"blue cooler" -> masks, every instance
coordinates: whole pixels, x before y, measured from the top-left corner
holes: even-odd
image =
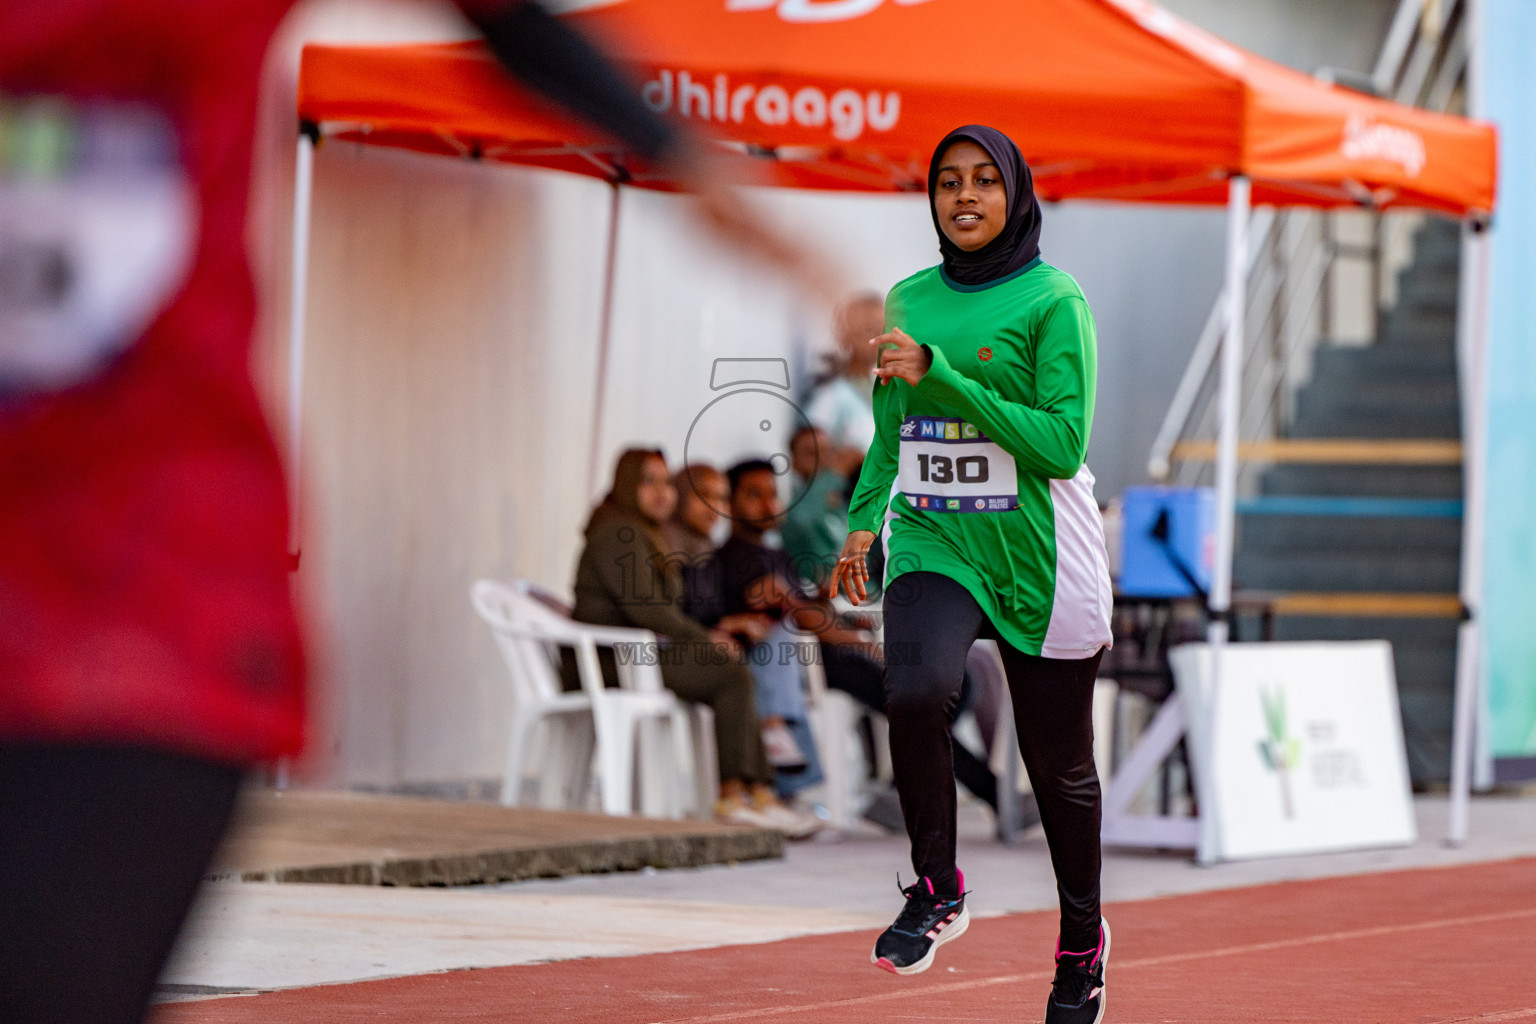
[[[1146,487],[1128,487],[1122,495],[1122,552],[1119,592],[1126,597],[1164,598],[1196,596],[1196,591],[1176,566],[1176,557],[1205,591],[1209,590],[1214,560],[1216,514],[1214,490],[1210,488]],[[1158,523],[1166,513],[1166,542],[1157,539]]]

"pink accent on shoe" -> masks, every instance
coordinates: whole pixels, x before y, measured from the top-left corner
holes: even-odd
[[[929,890],[931,896],[936,894],[931,878],[924,876],[923,880],[926,884]]]
[[[877,966],[891,973],[895,974],[899,973],[892,962],[886,958],[882,957],[877,960]]]
[[[933,939],[937,937],[939,933],[956,920],[959,916],[958,912],[952,912],[941,921],[937,922],[931,930],[926,934],[926,938]]]
[[[965,893],[965,883],[963,871],[956,869],[958,895],[963,897]]]
[[[1058,962],[1063,955],[1077,957],[1090,956],[1090,964],[1098,959],[1102,951],[1104,943],[1104,931],[1101,923],[1098,944],[1092,949],[1080,952],[1062,950],[1060,935],[1056,944],[1055,958]]]

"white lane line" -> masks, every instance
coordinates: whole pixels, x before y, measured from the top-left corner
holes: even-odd
[[[1536,907],[1519,910],[1315,934],[1307,936],[1137,959],[1111,961],[1115,971],[1149,967],[1333,942],[1349,941],[1444,928],[1474,925],[1536,917]],[[967,981],[958,981],[917,988],[904,986],[889,992],[814,1003],[736,1011],[683,1018],[669,1018],[652,1024],[705,1024],[822,1011],[899,999],[917,998],[1050,978],[1054,971],[1035,971]],[[1512,1016],[1459,1018],[1439,1024],[1455,1024],[1459,1021],[1490,1021],[1513,1020],[1536,1015],[1536,1009],[1508,1011]]]

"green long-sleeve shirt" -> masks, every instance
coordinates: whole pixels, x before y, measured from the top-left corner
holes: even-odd
[[[935,266],[899,283],[887,299],[887,330],[898,326],[930,351],[933,363],[916,388],[896,379],[875,388],[876,433],[850,505],[849,529],[877,531],[886,548],[886,583],[909,571],[935,571],[964,584],[1007,641],[1026,653],[1056,658],[1083,658],[1109,643],[1110,588],[1101,521],[1085,459],[1093,412],[1097,352],[1092,317],[1081,291],[1069,275],[1037,259],[1012,276],[980,286],[956,285]]]

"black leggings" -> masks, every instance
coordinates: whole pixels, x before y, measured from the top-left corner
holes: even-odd
[[[0,1021],[33,1024],[138,1024],[227,823],[240,788],[241,770],[189,757],[128,747],[0,746]]]
[[[995,628],[969,592],[955,580],[933,572],[910,572],[895,579],[887,589],[884,601],[887,709],[895,779],[911,843],[913,867],[942,893],[956,891],[956,793],[949,725],[951,710],[959,696],[967,651],[978,637],[997,638],[1013,703],[1020,749],[1038,804],[1058,885],[1063,949],[1087,949],[1097,945],[1100,914],[1100,843],[1101,793],[1093,757],[1092,707],[1094,682],[1102,652],[1075,661],[1026,655],[998,637]]]
[[[884,713],[886,708],[884,669],[882,665],[861,654],[844,650],[834,644],[822,643],[822,649],[827,685],[830,689],[842,691],[873,711]],[[961,744],[952,744],[954,773],[959,783],[994,811],[998,809],[997,781],[987,763]]]

